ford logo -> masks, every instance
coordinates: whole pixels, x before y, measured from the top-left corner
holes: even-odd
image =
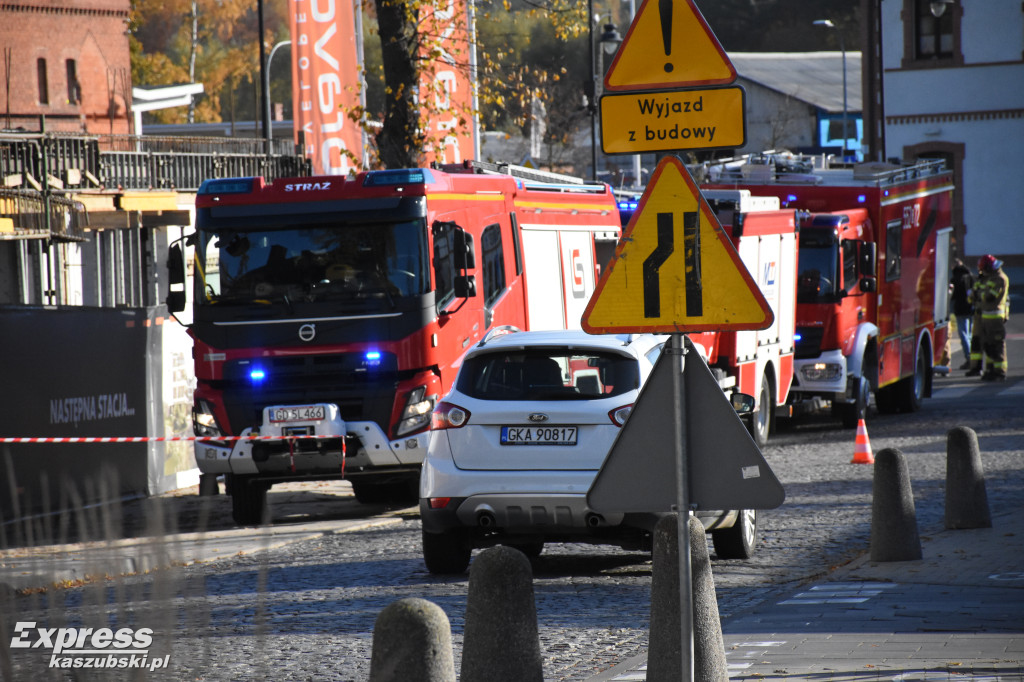
[[[303,324],[298,331],[298,335],[299,339],[305,342],[311,342],[316,336],[315,324]]]
[[[528,416],[529,421],[537,423],[547,421],[549,417],[545,414],[541,413],[533,413]]]

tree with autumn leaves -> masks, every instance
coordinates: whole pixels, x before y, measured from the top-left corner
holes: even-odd
[[[420,92],[422,82],[431,88],[434,80],[424,77],[442,58],[476,80],[479,111],[458,111],[459,125],[469,126],[478,115],[485,128],[517,134],[533,126],[530,116],[535,99],[545,103],[549,116],[566,107],[572,110],[565,119],[578,118],[587,65],[585,5],[555,0],[539,6],[524,0],[514,7],[509,0],[484,3],[476,7],[477,29],[475,69],[466,50],[452,50],[431,18],[449,5],[448,0],[364,0],[366,102],[349,107],[346,113],[372,136],[379,164],[390,168],[420,165],[424,147],[437,142],[426,138],[422,126],[423,106],[440,99],[440,93]],[[257,99],[259,74],[256,9],[250,0],[134,0],[132,7],[132,76],[136,86],[203,82],[204,94],[192,110],[164,110],[151,115],[158,122],[216,122],[230,118],[259,119],[260,106]],[[287,0],[265,0],[266,49],[287,38]],[[291,94],[281,91],[291,79],[271,79],[274,101],[286,102],[286,112],[290,110]],[[563,145],[568,142],[565,126],[552,127],[552,140]],[[283,66],[274,61],[275,74]]]

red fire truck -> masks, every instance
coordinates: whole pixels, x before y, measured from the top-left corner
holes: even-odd
[[[948,333],[947,277],[952,226],[952,177],[941,160],[927,160],[907,165],[861,164],[831,167],[819,158],[767,153],[707,165],[703,189],[746,189],[756,196],[778,197],[783,207],[799,209],[799,270],[796,285],[797,300],[795,374],[789,402],[794,409],[830,405],[833,412],[850,429],[865,415],[872,392],[880,412],[915,411],[931,392],[932,367],[939,361]]]
[[[702,195],[733,243],[742,261],[772,308],[775,320],[770,328],[757,331],[709,332],[689,335],[698,351],[702,354],[725,393],[740,392],[755,397],[755,409],[745,420],[752,437],[760,447],[766,444],[777,410],[788,402],[794,370],[797,262],[798,258],[797,213],[794,209],[782,209],[776,197],[759,197],[744,189],[702,190]],[[627,224],[636,207],[636,199],[624,196],[619,203],[623,224]]]
[[[364,502],[415,498],[433,405],[449,389],[463,352],[496,326],[511,325],[521,329],[578,328],[580,317],[621,231],[615,200],[608,186],[516,167],[470,162],[459,166],[363,172],[353,177],[286,178],[267,184],[261,177],[205,181],[196,198],[196,232],[170,249],[171,291],[167,305],[172,312],[183,312],[191,299],[196,387],[194,398],[195,453],[205,493],[225,474],[237,524],[258,523],[264,516],[267,491],[274,482],[336,478],[350,478],[356,497]],[[190,263],[193,286],[187,291],[186,260]]]

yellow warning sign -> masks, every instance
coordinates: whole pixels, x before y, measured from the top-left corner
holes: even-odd
[[[582,328],[589,333],[678,333],[712,331],[765,329],[774,322],[774,314],[684,165],[677,157],[666,157],[658,165],[608,267],[602,275],[581,319]]]
[[[668,92],[647,92],[604,95],[600,99],[602,149],[607,154],[725,148],[738,148],[745,145],[744,89],[736,86],[722,88],[702,89]]]
[[[692,0],[643,0],[641,5],[604,79],[605,91],[628,91],[650,89],[666,89],[731,84],[736,78],[736,71],[717,39]]]

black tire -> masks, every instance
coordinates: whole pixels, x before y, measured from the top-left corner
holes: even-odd
[[[352,481],[352,486],[354,495],[357,501],[362,504],[383,504],[387,502],[390,496],[390,490],[386,484],[363,482],[358,482]]]
[[[856,428],[860,420],[867,418],[867,414],[870,396],[870,384],[867,379],[863,377],[859,377],[856,392],[856,399],[854,403],[840,405],[840,410],[839,414],[844,428],[851,429]]]
[[[458,530],[450,530],[439,533],[422,532],[422,548],[425,565],[430,573],[445,575],[464,573],[469,566],[472,549],[468,536],[465,532]]]
[[[774,401],[772,397],[771,383],[766,372],[762,377],[758,402],[759,408],[751,415],[747,426],[752,438],[759,448],[764,447],[767,443],[772,426],[774,410]]]
[[[261,525],[267,521],[267,507],[266,500],[269,484],[256,480],[249,476],[241,476],[235,475],[233,481],[231,489],[232,505],[232,515],[236,524],[243,526]]]
[[[923,345],[918,351],[913,375],[899,382],[901,394],[899,408],[905,412],[917,412],[922,406],[929,367],[925,356]]]
[[[418,504],[418,478],[396,482],[381,483],[371,482],[352,482],[353,492],[358,502],[362,504],[386,504],[402,506],[412,506]]]
[[[719,559],[750,559],[755,552],[757,539],[757,529],[756,510],[740,510],[735,524],[731,527],[715,530],[711,532],[714,548]]]

